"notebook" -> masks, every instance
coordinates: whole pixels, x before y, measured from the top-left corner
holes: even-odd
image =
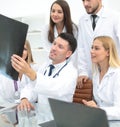
[[[18,78],[18,74],[13,68],[11,65],[11,58],[12,54],[16,54],[20,56],[22,56],[22,54],[26,38],[27,31],[28,29],[28,25],[24,23],[17,21],[13,19],[0,14],[0,73],[2,73],[7,76],[15,80],[19,79]]]
[[[49,101],[54,118],[54,120],[52,121],[47,122],[39,125],[42,127],[108,127],[108,122],[106,114],[104,110],[98,108],[94,108],[86,106],[82,104],[74,103],[69,103],[53,99],[49,99]]]

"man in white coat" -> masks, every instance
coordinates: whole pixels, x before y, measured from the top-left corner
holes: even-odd
[[[111,11],[105,9],[102,4],[102,0],[82,0],[83,2],[83,4],[87,13],[80,18],[79,24],[78,29],[79,27],[78,42],[78,63],[79,75],[78,79],[77,84],[78,87],[82,87],[84,81],[85,82],[88,78],[92,78],[92,68],[90,51],[92,43],[94,38],[98,36],[109,36],[113,38],[116,43],[116,46],[120,57],[120,22],[118,14],[115,13],[110,10]],[[94,29],[92,27],[93,20],[92,15],[97,15],[95,19],[95,23],[96,25]]]
[[[77,42],[73,35],[66,33],[62,33],[58,35],[58,36],[54,41],[51,48],[50,52],[49,57],[52,61],[47,61],[47,63],[40,68],[37,73],[32,69],[31,69],[25,61],[20,57],[16,55],[13,55],[12,58],[12,65],[18,72],[22,72],[28,76],[32,81],[30,82],[36,82],[35,86],[28,85],[22,92],[21,97],[21,102],[19,106],[19,109],[27,109],[28,111],[32,109],[33,109],[33,105],[28,101],[36,101],[36,97],[38,97],[38,103],[40,104],[39,109],[40,114],[41,112],[41,116],[38,118],[41,118],[41,121],[43,121],[42,118],[46,121],[52,119],[52,117],[49,106],[48,102],[48,98],[53,98],[69,102],[72,102],[73,98],[73,95],[75,90],[77,78],[78,77],[77,70],[72,63],[68,60],[67,60],[72,54],[75,50],[77,46]],[[49,67],[50,64],[54,65],[54,68],[51,75],[49,75],[50,65]]]

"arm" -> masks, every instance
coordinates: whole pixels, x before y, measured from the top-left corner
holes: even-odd
[[[78,52],[78,69],[79,75],[77,81],[77,87],[82,87],[83,86],[83,82],[86,82],[88,78],[88,71],[87,64],[88,64],[85,53],[86,53],[84,48],[85,48],[84,44],[85,46],[85,42],[87,46],[87,41],[86,43],[87,39],[84,38],[85,34],[84,36],[83,33],[81,29],[84,29],[81,27],[81,23],[79,23],[79,27],[78,42],[78,46],[77,50],[78,48],[77,54]]]
[[[119,76],[120,78],[120,73],[116,75],[115,75],[113,79],[111,76],[112,81],[111,79],[111,88],[109,89],[110,91],[109,97],[110,103],[111,104],[107,106],[101,105],[99,106],[100,108],[106,111],[107,115],[109,120],[120,120],[120,109],[119,111],[120,107],[120,80]],[[104,95],[105,97],[105,94]]]
[[[119,99],[120,95],[120,69],[113,69],[112,67],[112,72],[110,69],[110,74],[106,75],[106,76],[102,81],[100,89],[98,89],[97,85],[100,85],[97,83],[99,78],[99,73],[98,75],[94,75],[93,78],[94,79],[93,82],[93,90],[95,102],[97,103],[98,107],[104,110],[105,110],[109,120],[120,120],[120,97]]]

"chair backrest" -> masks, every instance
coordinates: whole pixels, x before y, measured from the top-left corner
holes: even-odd
[[[75,92],[73,96],[73,102],[78,103],[82,103],[82,99],[88,100],[86,101],[92,100],[93,95],[92,92],[93,94],[92,80],[87,80],[87,82],[85,82],[82,88],[79,88],[76,86]]]

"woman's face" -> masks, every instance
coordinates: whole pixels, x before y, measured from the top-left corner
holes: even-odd
[[[64,19],[64,14],[62,9],[60,5],[59,7],[59,5],[55,3],[55,5],[54,3],[51,10],[51,14],[50,15],[53,22],[57,24],[60,23],[62,23]]]
[[[91,51],[91,58],[93,63],[95,63],[99,64],[104,62],[105,61],[109,62],[108,61],[109,57],[109,50],[106,50],[103,46],[102,42],[96,39],[93,43]]]
[[[27,47],[25,43],[24,47],[22,57],[25,61],[28,55]]]

